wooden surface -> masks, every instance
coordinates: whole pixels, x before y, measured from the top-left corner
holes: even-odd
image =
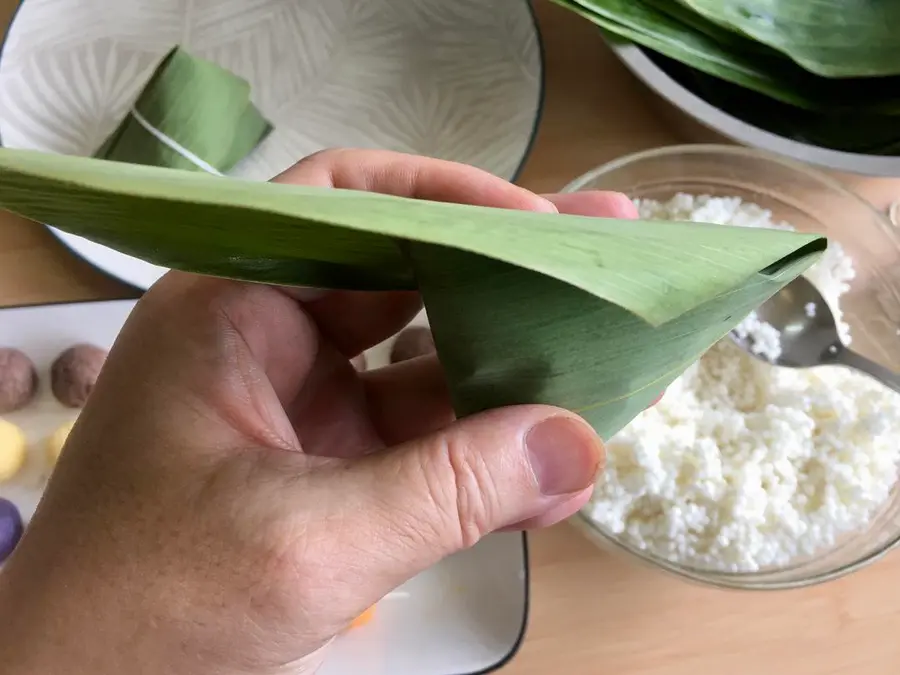
[[[757,675],[761,673],[887,675],[900,667],[900,555],[893,556],[852,577],[808,590],[770,594],[745,594],[699,588],[599,551],[565,525],[531,536],[533,599],[529,635],[518,657],[503,671],[503,675],[600,675],[604,674],[677,675],[715,674],[729,670],[738,675]],[[541,1],[537,4],[547,50],[547,102],[537,144],[520,183],[537,191],[554,191],[586,170],[625,153],[681,141],[666,127],[652,100],[611,56],[591,25]],[[135,292],[75,259],[45,231],[0,212],[0,305],[133,296]],[[881,208],[900,193],[900,181],[855,179],[854,186]],[[0,0],[0,22],[5,26],[16,0]]]

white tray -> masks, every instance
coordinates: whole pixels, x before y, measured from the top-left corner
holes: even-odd
[[[406,584],[380,603],[374,621],[341,637],[320,675],[465,675],[489,672],[505,664],[516,652],[524,632],[528,613],[528,569],[526,540],[522,534],[494,534],[469,551],[451,557]],[[0,346],[16,347],[27,353],[38,367],[42,386],[37,400],[26,409],[5,417],[23,428],[29,440],[29,452],[26,466],[13,482],[0,484],[0,495],[18,504],[27,523],[34,511],[50,468],[45,449],[46,437],[76,414],[57,403],[49,390],[49,366],[59,352],[77,342],[90,342],[109,349],[135,303],[129,300],[0,309]],[[371,368],[384,364],[390,344],[383,344],[368,353]]]

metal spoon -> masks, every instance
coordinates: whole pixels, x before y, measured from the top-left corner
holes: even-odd
[[[824,365],[840,365],[856,369],[873,377],[895,391],[900,392],[900,375],[862,356],[846,347],[841,340],[833,314],[822,296],[813,284],[801,275],[757,309],[757,315],[760,320],[768,323],[780,332],[781,355],[773,363],[779,366],[802,368]],[[767,362],[766,356],[751,352],[752,342],[732,334],[732,340],[749,354]]]

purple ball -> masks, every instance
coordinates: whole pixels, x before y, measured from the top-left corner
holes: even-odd
[[[0,497],[0,562],[6,560],[12,553],[22,536],[24,531],[23,521],[20,513],[17,507],[11,502]]]

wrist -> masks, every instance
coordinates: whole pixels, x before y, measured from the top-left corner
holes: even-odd
[[[0,573],[0,671],[5,675],[120,675],[133,672],[166,675],[265,675],[257,671],[241,671],[226,667],[217,661],[230,645],[208,642],[203,650],[190,646],[193,630],[190,622],[175,619],[170,608],[159,608],[160,600],[152,597],[151,584],[123,583],[123,577],[86,572],[84,567],[70,566],[73,557],[54,553],[47,557],[67,563],[45,563],[23,544]],[[313,675],[321,664],[327,646],[323,649],[285,668],[284,672],[293,675]],[[34,547],[43,553],[47,548]]]
[[[232,675],[207,669],[200,663],[188,664],[187,655],[161,638],[169,632],[166,627],[155,623],[148,598],[140,597],[141,589],[135,588],[124,594],[114,575],[90,574],[68,556],[52,554],[45,547],[30,547],[25,540],[0,574],[0,660],[4,675],[121,675],[128,672],[157,673],[174,675]]]
[[[4,628],[0,633],[0,662],[6,675],[53,675],[57,673],[111,675],[115,672],[118,635],[104,623],[114,618],[98,603],[87,603],[78,584],[64,584],[60,588],[57,570],[44,570],[31,564],[27,551],[23,545],[12,558],[0,576],[0,623]]]

